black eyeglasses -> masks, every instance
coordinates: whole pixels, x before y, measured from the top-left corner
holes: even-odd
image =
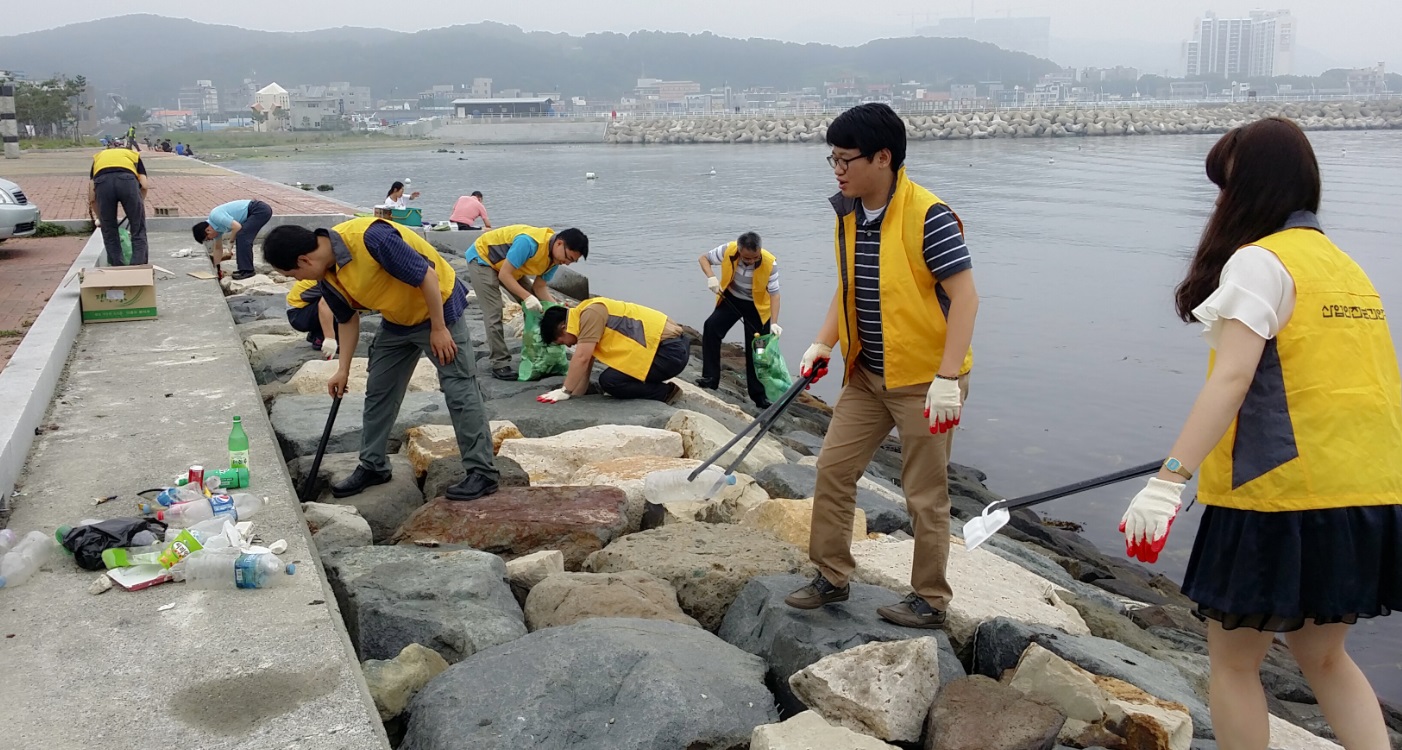
[[[841,163],[843,172],[847,171],[851,162],[861,159],[871,159],[871,155],[861,155],[854,157],[847,158],[830,155],[825,159],[831,168],[835,169]]]

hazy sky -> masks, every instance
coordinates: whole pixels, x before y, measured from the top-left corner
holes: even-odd
[[[25,4],[26,11],[6,14],[3,33],[13,34],[125,13],[149,13],[270,30],[305,30],[345,25],[386,27],[405,31],[490,20],[536,30],[568,32],[658,30],[696,32],[708,30],[721,35],[856,45],[876,37],[906,35],[915,26],[944,17],[970,15],[970,0],[816,0],[756,2],[752,0],[516,0],[512,2],[465,2],[461,0],[421,0],[403,3],[380,0],[345,0],[293,3],[282,0],[242,0],[230,3],[194,3],[187,0],[131,0],[102,6],[92,0],[48,0],[40,5]],[[1261,4],[1238,0],[1156,0],[972,0],[977,15],[1052,15],[1053,37],[1078,40],[1115,39],[1167,44],[1184,41],[1190,34],[1194,18],[1210,8],[1220,15],[1243,14],[1253,8],[1287,7],[1299,18],[1299,44],[1340,64],[1359,66],[1385,60],[1402,71],[1402,3],[1397,0],[1294,0]]]

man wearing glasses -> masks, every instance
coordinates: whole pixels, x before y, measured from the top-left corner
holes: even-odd
[[[813,582],[786,598],[787,605],[805,610],[847,600],[855,562],[849,550],[857,482],[880,444],[894,426],[902,443],[902,481],[916,537],[910,595],[898,604],[877,609],[881,618],[913,629],[942,627],[952,592],[946,577],[950,527],[947,469],[954,426],[958,425],[972,361],[971,342],[978,300],[960,219],[939,198],[907,177],[905,123],[886,105],[873,103],[851,108],[833,121],[826,138],[839,192],[830,199],[837,213],[835,238],[838,286],[818,336],[801,359],[801,374],[825,374],[834,344],[841,343],[844,383],[818,459],[809,556],[820,572]]]
[[[553,229],[523,225],[508,225],[485,232],[474,243],[475,252],[468,252],[468,275],[484,317],[493,377],[500,380],[517,380],[516,371],[511,368],[511,359],[504,333],[500,288],[504,287],[525,307],[539,314],[543,309],[541,299],[554,302],[547,285],[559,266],[572,264],[588,256],[588,238],[580,229],[572,228],[556,233]],[[528,291],[519,281],[526,276],[533,276],[532,291]]]

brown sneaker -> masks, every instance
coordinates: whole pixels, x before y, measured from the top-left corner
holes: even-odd
[[[791,607],[804,610],[815,609],[827,604],[847,601],[850,594],[850,585],[839,588],[828,582],[822,574],[818,574],[811,583],[787,596],[784,602]]]
[[[946,612],[932,608],[923,598],[912,592],[899,604],[878,608],[877,613],[885,620],[904,627],[923,629],[936,629],[942,627],[946,620]]]

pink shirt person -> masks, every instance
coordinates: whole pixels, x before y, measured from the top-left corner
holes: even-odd
[[[491,224],[484,206],[481,200],[483,196],[480,192],[474,192],[470,195],[461,196],[456,202],[450,216],[450,220],[458,224],[460,229],[465,225],[472,225],[479,216],[483,221],[484,227],[490,229]]]

